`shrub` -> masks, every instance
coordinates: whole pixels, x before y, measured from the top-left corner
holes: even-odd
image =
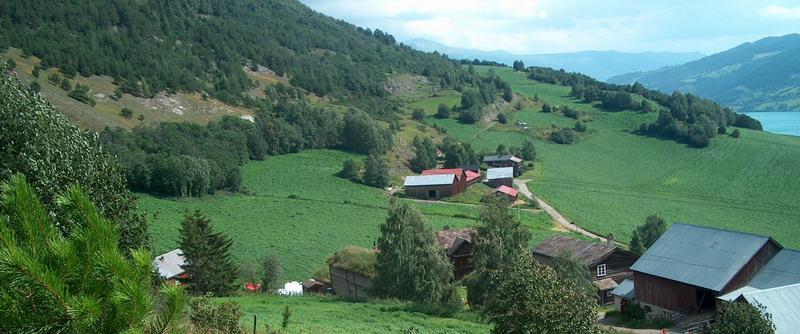
[[[417,108],[412,111],[412,119],[419,121],[423,120],[425,117],[425,115],[424,110],[420,108]]]
[[[727,130],[725,126],[719,126],[717,130],[717,134],[726,134],[727,132]]]
[[[283,312],[282,317],[282,321],[281,326],[285,331],[288,327],[290,322],[290,318],[292,314],[291,308],[287,305],[286,305]]]
[[[72,88],[71,83],[67,78],[63,78],[60,83],[59,87],[66,91],[70,92]]]
[[[541,111],[545,113],[549,113],[553,111],[553,108],[547,104],[546,103],[542,105],[542,107]]]
[[[707,147],[710,143],[710,139],[704,135],[700,134],[693,134],[688,137],[688,142],[689,146],[697,148],[702,148]]]
[[[731,132],[731,136],[735,138],[739,138],[740,136],[740,131],[739,129],[735,129]]]
[[[482,113],[480,109],[477,107],[473,107],[465,110],[462,110],[459,117],[459,120],[464,123],[471,124],[476,122],[482,117]]]
[[[561,144],[570,144],[574,143],[575,139],[574,130],[565,128],[558,131],[552,132],[550,135],[550,140],[556,143]]]
[[[502,124],[507,124],[508,120],[507,116],[505,114],[501,113],[497,115],[497,118],[498,122]]]
[[[37,93],[41,91],[41,86],[38,81],[32,81],[29,86],[29,88],[32,92],[36,92]]]
[[[82,103],[87,104],[94,107],[96,103],[95,100],[88,95],[90,90],[88,86],[77,83],[74,88],[74,89],[69,92],[68,96]]]
[[[576,122],[574,126],[574,130],[578,132],[585,132],[587,128],[586,129],[586,125],[583,122],[579,121],[577,122]]]
[[[355,180],[359,179],[359,172],[360,168],[359,163],[351,159],[349,159],[345,161],[344,160],[342,169],[339,174],[339,176],[346,179]]]
[[[450,109],[447,105],[443,104],[440,104],[437,109],[436,118],[443,119],[449,118],[450,116]]]
[[[203,331],[221,333],[239,334],[243,333],[239,323],[243,313],[239,304],[233,301],[227,301],[220,304],[214,303],[208,296],[202,296],[194,299],[192,303],[192,310],[189,317],[192,325]]]
[[[120,112],[119,115],[127,119],[131,119],[132,118],[134,113],[133,110],[130,109],[126,107],[123,107]]]
[[[633,303],[628,305],[622,313],[623,316],[631,319],[635,319],[640,320],[645,318],[646,314],[645,310],[637,303]]]
[[[562,109],[562,113],[567,117],[575,119],[579,119],[581,117],[582,113],[576,110],[570,108],[566,106],[565,105]]]

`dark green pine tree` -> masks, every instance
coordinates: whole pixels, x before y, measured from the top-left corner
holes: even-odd
[[[510,212],[507,202],[497,199],[489,202],[482,208],[478,219],[481,224],[472,239],[472,244],[474,271],[464,280],[468,290],[468,301],[471,307],[478,308],[487,300],[496,294],[496,282],[491,282],[491,274],[512,262],[521,253],[526,252],[530,234],[521,224],[519,220]]]
[[[235,288],[234,281],[238,275],[237,268],[231,258],[230,251],[233,241],[222,233],[215,233],[209,220],[198,210],[186,216],[181,225],[179,246],[188,262],[182,267],[189,276],[188,282],[189,290],[196,295],[203,295],[209,293],[218,296],[229,295]]]
[[[435,235],[426,222],[424,216],[415,208],[407,204],[399,204],[392,198],[389,208],[389,216],[381,228],[382,234],[377,243],[378,248],[376,270],[376,276],[373,281],[373,287],[377,296],[421,303],[445,306],[449,310],[456,310],[460,304],[453,278],[452,266],[444,254],[443,249],[436,244]]]

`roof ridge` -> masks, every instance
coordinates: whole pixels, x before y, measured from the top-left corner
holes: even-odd
[[[717,227],[708,226],[702,225],[698,225],[682,222],[676,222],[671,225],[679,225],[706,229],[720,231],[733,233],[746,235],[764,238],[768,239],[772,239],[772,236],[762,235],[753,233],[734,230],[725,229]]]
[[[754,288],[759,290],[755,291],[752,291],[740,294],[743,296],[746,295],[753,295],[765,292],[769,292],[773,290],[776,290],[785,288],[800,287],[800,283],[796,283],[792,284],[780,286],[764,289],[760,289],[756,288]]]

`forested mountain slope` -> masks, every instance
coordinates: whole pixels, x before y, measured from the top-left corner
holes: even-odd
[[[800,34],[791,34],[786,36],[765,38],[752,43],[746,43],[732,49],[719,53],[679,66],[647,72],[633,73],[614,77],[608,80],[614,83],[630,83],[637,82],[647,87],[669,93],[675,90],[697,94],[742,111],[781,111],[796,110],[800,105],[800,61]]]
[[[425,75],[441,86],[454,87],[467,81],[470,77],[458,64],[440,56],[416,51],[396,43],[393,37],[378,30],[373,32],[320,14],[294,0],[232,0],[120,1],[102,0],[92,1],[70,0],[64,1],[32,0],[0,2],[0,48],[19,47],[25,53],[42,59],[41,68],[59,67],[66,76],[110,75],[126,94],[151,97],[160,91],[193,91],[204,92],[229,104],[247,103],[244,93],[255,85],[246,74],[247,68],[258,70],[262,66],[280,76],[289,76],[291,84],[318,95],[371,96],[385,97],[384,81],[389,73],[402,72]]]

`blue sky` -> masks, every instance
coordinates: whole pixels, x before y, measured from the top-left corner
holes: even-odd
[[[748,41],[753,41],[763,37],[800,33],[800,1],[747,1],[735,0],[723,1],[683,0],[661,1],[639,0],[616,1],[522,0],[300,0],[312,8],[327,15],[347,21],[359,26],[387,31],[401,41],[416,38],[425,38],[452,46],[488,50],[505,50],[520,54],[570,52],[583,50],[654,51],[698,51],[708,54],[722,51]]]

